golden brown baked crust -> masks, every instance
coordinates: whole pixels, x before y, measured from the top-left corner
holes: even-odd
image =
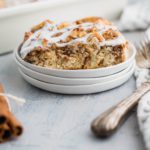
[[[112,23],[105,19],[98,17],[88,17],[76,21],[72,23],[63,22],[63,23],[56,25],[51,21],[47,20],[33,27],[30,32],[25,33],[23,46],[20,52],[23,59],[28,62],[37,65],[45,67],[61,69],[73,69],[71,70],[80,69],[90,69],[111,66],[125,61],[125,51],[127,48],[127,42],[122,35]]]

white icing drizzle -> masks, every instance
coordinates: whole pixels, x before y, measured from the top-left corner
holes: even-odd
[[[76,24],[72,24],[69,26],[62,29],[57,29],[58,24],[52,24],[48,22],[46,22],[45,26],[40,29],[36,31],[31,35],[27,41],[25,41],[21,49],[20,53],[22,58],[25,58],[27,54],[37,47],[39,47],[43,48],[44,46],[42,43],[43,39],[45,39],[48,41],[47,45],[50,46],[55,43],[57,46],[62,47],[78,42],[87,43],[87,38],[93,33],[88,33],[84,36],[83,37],[74,39],[69,42],[61,43],[59,42],[62,40],[64,40],[71,34],[72,30],[80,27],[84,29],[85,30],[95,27],[98,29],[98,33],[101,35],[106,31],[110,29],[117,31],[117,29],[115,26],[111,25],[106,25],[98,23],[83,23],[78,25]],[[125,39],[120,33],[115,39],[107,40],[104,39],[102,42],[99,42],[98,46],[105,46],[103,45],[110,46],[114,46],[118,45],[123,44],[127,41]],[[52,36],[58,33],[63,33],[59,36],[55,37]]]

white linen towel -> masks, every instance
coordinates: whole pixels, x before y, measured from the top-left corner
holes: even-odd
[[[150,92],[149,92],[145,94],[141,99],[138,105],[137,114],[138,121],[140,130],[142,133],[144,140],[147,150],[150,150]],[[136,69],[135,73],[136,79],[136,84],[137,88],[139,86],[148,79],[150,80],[150,70],[146,69],[138,69],[140,68]]]
[[[120,30],[130,30],[128,31],[139,29],[145,29],[150,26],[150,0],[138,0],[133,3],[127,5],[127,6],[124,10],[119,23]]]
[[[146,93],[140,100],[139,105],[138,103],[137,115],[140,131],[142,132],[144,140],[147,150],[150,150],[150,91]],[[136,86],[139,87],[143,82],[148,81],[150,82],[150,69],[141,69],[137,67],[135,72],[136,82]],[[150,29],[148,29],[146,33],[149,37],[150,39]]]

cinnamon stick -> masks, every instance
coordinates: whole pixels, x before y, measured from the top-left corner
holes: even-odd
[[[0,96],[0,142],[4,142],[7,141],[13,137],[17,137],[21,135],[23,131],[23,128],[21,124],[15,117],[12,113],[13,112],[10,112],[8,104],[5,96]],[[3,93],[4,91],[2,84],[0,84],[0,93]]]
[[[0,124],[2,124],[6,122],[7,121],[7,117],[6,117],[8,113],[9,108],[6,100],[4,96],[0,96]],[[4,90],[2,85],[0,83],[0,93],[4,93]]]
[[[6,124],[4,124],[0,126],[0,132],[1,130],[0,135],[0,143],[3,142],[7,141],[10,137],[11,139],[12,133],[8,125]]]
[[[21,123],[17,120],[13,114],[9,112],[9,115],[8,124],[10,127],[13,133],[13,137],[14,135],[16,137],[21,135],[23,131],[23,129]]]

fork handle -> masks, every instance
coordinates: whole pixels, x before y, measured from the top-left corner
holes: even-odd
[[[150,83],[146,82],[145,82],[128,97],[123,100],[119,103],[106,111],[100,115],[92,122],[91,127],[91,128],[95,135],[102,137],[105,137],[111,135],[120,125],[125,118],[127,118],[127,117],[129,113],[134,107],[138,102],[141,96],[142,96],[147,92],[150,90]]]

